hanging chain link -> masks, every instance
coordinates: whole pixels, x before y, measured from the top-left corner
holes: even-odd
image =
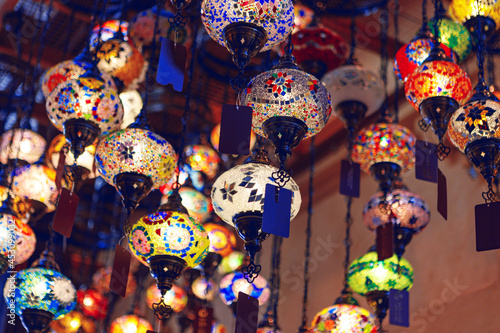
[[[259,274],[262,268],[262,266],[258,264],[256,264],[254,255],[251,255],[249,259],[249,264],[241,269],[242,273],[244,277],[247,281],[248,283],[252,283]]]

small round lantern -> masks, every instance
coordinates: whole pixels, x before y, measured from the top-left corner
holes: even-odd
[[[211,215],[213,209],[210,200],[202,193],[194,189],[187,187],[180,187],[178,190],[179,195],[181,196],[183,206],[187,209],[189,216],[193,218],[197,223],[202,223],[206,221]],[[168,198],[171,193],[170,191],[169,193],[161,197],[161,205],[168,203]]]
[[[227,257],[224,257],[218,267],[219,274],[222,275],[228,274],[238,270],[241,268],[244,262],[245,256],[242,252],[236,251],[231,252]]]
[[[188,297],[185,291],[180,287],[175,284],[172,284],[172,288],[166,292],[164,297],[164,301],[167,305],[171,307],[173,312],[177,313],[183,310],[187,305],[188,301]],[[149,308],[153,309],[153,304],[157,303],[161,300],[162,296],[161,292],[155,284],[153,284],[147,289],[146,294],[146,302]]]
[[[197,278],[194,281],[191,286],[191,290],[195,296],[199,299],[209,301],[213,301],[215,296],[218,291],[218,287],[212,279],[201,276]]]
[[[210,243],[209,251],[214,252],[220,254],[224,258],[231,254],[234,250],[236,246],[236,238],[233,232],[224,226],[219,224],[213,223],[205,223],[204,227],[207,232],[209,237]]]
[[[111,324],[110,333],[146,333],[153,330],[153,326],[145,319],[135,315],[125,315],[115,319]]]
[[[80,309],[85,315],[93,318],[96,320],[101,320],[105,318],[107,314],[108,310],[108,300],[106,296],[97,291],[93,289],[88,289],[84,290],[78,290],[77,295],[77,303]]]
[[[266,303],[270,296],[270,291],[267,280],[261,276],[259,276],[251,283],[249,283],[241,272],[234,272],[223,277],[220,282],[219,287],[220,296],[225,305],[229,305],[235,312],[239,292],[243,292],[255,298],[259,301],[259,307]]]
[[[472,50],[472,46],[471,35],[465,26],[443,15],[438,18],[438,34],[441,45],[446,52],[445,46],[452,50],[458,56],[458,61],[462,62],[465,60]],[[436,18],[433,18],[429,21],[428,26],[433,34],[435,34],[435,22]],[[447,54],[451,58],[453,58]]]
[[[218,171],[220,160],[220,158],[217,152],[211,148],[205,145],[188,145],[184,150],[184,155],[187,163],[193,170],[202,172],[210,179],[214,178]]]
[[[292,34],[294,34],[308,26],[312,23],[315,14],[313,10],[301,4],[298,3],[294,5],[294,27],[292,31]]]
[[[46,140],[40,135],[32,130],[17,128],[4,132],[0,138],[0,162],[3,164],[7,164],[11,160],[17,159],[26,163],[31,164],[39,161],[45,150],[46,144]]]
[[[357,305],[347,304],[335,304],[335,305],[325,308],[316,314],[311,323],[311,333],[343,333],[347,332],[368,333],[378,333],[378,328],[375,321],[375,317],[367,310]]]

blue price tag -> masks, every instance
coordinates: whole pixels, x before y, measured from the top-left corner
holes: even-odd
[[[182,45],[174,42],[167,38],[163,38],[162,40],[159,60],[156,80],[159,84],[166,85],[171,84],[175,90],[181,92],[183,88],[186,57],[186,48]]]
[[[404,327],[409,327],[409,295],[408,291],[391,289],[389,295],[389,321],[391,325],[403,326]]]
[[[267,184],[266,186],[264,203],[262,229],[263,232],[283,237],[288,238],[290,230],[290,215],[291,209],[292,191],[284,188],[280,188],[271,184]]]

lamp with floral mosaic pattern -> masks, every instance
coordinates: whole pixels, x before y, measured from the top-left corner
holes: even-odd
[[[37,261],[35,261],[31,267],[17,272],[14,281],[7,280],[4,290],[4,297],[6,302],[10,305],[11,300],[15,298],[15,313],[21,318],[23,325],[29,333],[36,333],[45,332],[53,319],[59,319],[63,317],[74,309],[76,305],[76,292],[75,288],[69,279],[60,272],[52,253],[45,251]]]
[[[207,32],[216,42],[225,47],[232,53],[234,62],[241,72],[251,59],[259,52],[268,50],[284,41],[292,31],[294,24],[294,7],[291,0],[268,0],[253,2],[240,0],[236,1],[222,0],[203,0],[201,7],[201,18]]]
[[[449,14],[454,20],[461,23],[467,27],[476,42],[478,38],[484,39],[486,41],[494,34],[496,30],[500,28],[500,3],[496,1],[486,0],[452,0],[448,8]]]

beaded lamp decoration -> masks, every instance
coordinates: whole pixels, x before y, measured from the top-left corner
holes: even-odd
[[[428,58],[412,73],[407,78],[405,89],[406,98],[415,109],[419,111],[423,118],[420,124],[421,129],[425,131],[431,125],[439,140],[437,152],[438,157],[441,161],[448,156],[450,149],[443,144],[444,137],[446,132],[449,119],[455,110],[468,99],[472,87],[470,79],[465,71],[447,57],[442,49],[436,36],[434,43],[435,44]],[[436,27],[435,31],[439,31]]]
[[[37,333],[46,331],[52,320],[61,318],[74,309],[76,305],[76,292],[75,288],[69,279],[59,272],[59,268],[55,262],[52,253],[45,251],[40,258],[29,268],[18,271],[15,275],[15,281],[7,281],[4,291],[4,298],[8,304],[15,297],[15,313],[20,316],[24,327],[30,332]]]
[[[281,57],[279,64],[271,70],[258,75],[252,79],[241,95],[241,104],[251,107],[253,111],[252,120],[252,126],[255,133],[268,139],[275,148],[275,153],[280,163],[279,173],[272,175],[279,185],[283,186],[290,178],[284,167],[285,161],[291,154],[292,149],[298,145],[305,137],[309,138],[317,134],[327,123],[331,113],[331,99],[330,94],[322,83],[315,77],[299,69],[296,64],[292,55],[293,48],[290,37],[283,57]]]
[[[267,280],[261,276],[257,276],[252,282],[248,282],[243,273],[239,272],[235,272],[227,275],[222,278],[219,285],[219,294],[223,302],[235,311],[239,292],[243,292],[255,298],[259,301],[259,307],[266,303],[270,296],[270,291]]]
[[[172,284],[172,288],[169,290],[167,292],[163,298],[165,303],[166,304],[171,307],[173,312],[177,313],[183,310],[187,306],[188,302],[188,297],[184,289],[176,285],[177,284]],[[157,303],[161,300],[162,296],[161,292],[155,284],[152,284],[146,291],[146,302],[149,308],[153,309],[153,305]]]
[[[368,253],[354,260],[349,267],[348,280],[348,284],[353,291],[361,295],[366,295],[369,304],[374,310],[380,326],[387,313],[389,298],[388,294],[391,289],[402,290],[408,290],[412,287],[414,278],[413,275],[413,269],[409,262],[403,258],[398,258],[396,254],[389,258],[379,262],[377,252],[368,252]]]
[[[234,62],[241,71],[258,52],[268,50],[284,41],[291,32],[294,24],[294,8],[291,0],[266,0],[258,2],[219,0],[203,0],[201,7],[201,18],[207,32],[216,42],[225,47],[232,53]]]
[[[415,234],[419,233],[426,227],[430,220],[430,211],[426,202],[418,195],[413,193],[402,187],[393,190],[386,194],[379,192],[373,196],[365,205],[363,211],[363,222],[371,231],[375,231],[378,226],[388,223],[393,223],[394,227],[394,234],[395,252],[400,259],[403,254],[406,246]]]
[[[56,333],[92,333],[96,331],[95,324],[93,320],[85,316],[79,311],[72,311],[66,315],[62,318],[51,323],[50,328]]]
[[[153,326],[145,319],[135,315],[131,314],[130,315],[126,315],[116,318],[111,324],[109,333],[127,333],[131,332],[138,333],[145,333],[148,331],[153,331]]]
[[[195,171],[199,171],[203,173],[210,179],[214,178],[217,174],[218,168],[219,168],[220,158],[217,152],[213,149],[205,145],[189,145],[184,150],[184,155],[186,163]]]
[[[36,164],[32,164],[16,169],[14,173],[12,188],[13,193],[25,201],[29,207],[30,213],[31,211],[32,220],[36,220],[46,213],[49,213],[55,210],[58,193],[55,182],[56,174],[55,170],[43,165]]]
[[[415,159],[415,150],[416,138],[407,128],[399,124],[385,123],[375,123],[363,129],[359,132],[352,151],[352,159],[361,165],[361,168],[365,173],[370,174],[380,183],[380,189],[384,192],[388,192],[392,186],[393,181],[401,174],[409,170],[414,167]]]
[[[213,209],[209,198],[208,198],[202,193],[194,189],[187,187],[181,187],[177,190],[182,200],[183,206],[188,210],[189,216],[193,218],[197,223],[202,223],[206,221],[211,215]],[[165,204],[168,202],[168,198],[172,191],[162,196],[160,204]]]
[[[102,267],[96,271],[92,277],[92,287],[101,294],[105,294],[110,292],[109,288],[110,284],[112,271],[112,267]],[[126,291],[126,296],[133,294],[136,288],[137,283],[133,275],[129,274],[127,282]]]
[[[309,8],[308,7],[298,3],[294,5],[294,27],[292,31],[292,34],[294,34],[308,26],[313,22],[315,14],[314,11]]]
[[[322,78],[324,74],[342,65],[347,60],[347,46],[344,40],[336,33],[329,29],[324,27],[311,26],[300,29],[292,35],[292,44],[294,45],[293,54],[298,65],[308,73],[320,79]]]
[[[488,191],[482,194],[484,199],[487,203],[496,201],[499,195],[494,192],[493,187],[498,171],[498,165],[500,165],[500,102],[488,88],[485,83],[484,74],[484,48],[486,37],[484,36],[478,40],[478,49],[477,53],[478,61],[478,83],[475,88],[473,96],[461,107],[457,109],[451,117],[448,127],[450,141],[458,148],[465,153],[469,161],[475,166],[480,169],[481,173],[488,183]],[[481,21],[476,23],[480,25]]]
[[[99,321],[105,318],[107,314],[109,305],[108,298],[99,292],[93,289],[88,289],[84,290],[77,290],[77,303],[81,311],[87,316]]]
[[[211,193],[212,204],[215,212],[223,221],[235,227],[240,237],[245,243],[245,248],[250,257],[250,262],[248,266],[243,268],[243,272],[248,278],[250,283],[257,276],[261,269],[261,265],[256,265],[254,261],[256,253],[260,251],[262,247],[261,242],[269,236],[261,231],[265,196],[265,189],[267,184],[277,184],[272,175],[279,171],[270,164],[266,150],[258,144],[252,154],[244,164],[235,166],[222,174],[214,182]],[[300,208],[301,200],[300,191],[294,180],[292,178],[283,186],[292,192],[292,198],[290,216],[291,220],[296,216]]]
[[[488,0],[453,0],[450,4],[448,10],[452,18],[456,21],[461,23],[467,27],[473,37],[473,40],[477,41],[480,38],[486,41],[491,37],[500,26],[500,2]]]
[[[133,255],[144,264],[150,267],[151,274],[157,281],[157,285],[163,296],[171,288],[172,282],[178,278],[184,268],[192,268],[200,264],[205,258],[208,252],[209,242],[208,235],[202,225],[197,223],[187,214],[187,210],[182,206],[179,194],[175,190],[166,204],[161,206],[157,212],[143,217],[130,226],[127,232],[130,248]],[[172,310],[162,299],[154,307],[155,313],[158,318],[168,318]]]
[[[15,128],[7,131],[2,134],[0,138],[0,162],[3,164],[7,164],[11,160],[18,159],[18,164],[22,161],[29,164],[39,161],[45,150],[46,145],[46,141],[40,134],[28,129]]]

